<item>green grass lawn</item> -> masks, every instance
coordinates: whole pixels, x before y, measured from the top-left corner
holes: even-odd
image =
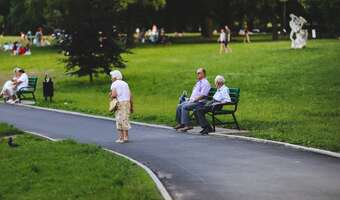
[[[308,42],[308,48],[301,50],[290,50],[290,41],[260,41],[250,44],[232,43],[233,54],[219,56],[217,43],[195,44],[179,44],[136,47],[131,54],[124,55],[127,65],[123,72],[134,93],[135,107],[134,120],[170,125],[174,125],[174,116],[179,94],[184,90],[191,90],[195,82],[195,71],[198,66],[204,66],[208,73],[208,79],[212,82],[216,74],[225,75],[228,87],[241,87],[241,99],[237,116],[242,128],[250,130],[250,136],[275,140],[338,151],[340,151],[340,59],[340,40],[314,40]],[[89,83],[88,77],[79,78],[66,76],[64,65],[60,60],[62,56],[53,49],[33,49],[33,55],[28,57],[14,57],[6,53],[0,53],[0,84],[11,75],[11,71],[16,64],[22,66],[31,74],[39,75],[40,82],[45,72],[53,76],[56,84],[56,93],[55,102],[51,104],[42,102],[41,81],[38,90],[39,105],[102,115],[109,115],[107,95],[110,85],[110,79],[105,76],[98,77],[93,84]]]
[[[23,133],[13,127],[5,124],[0,124],[0,199],[13,200],[28,199],[37,200],[52,199],[56,200],[75,199],[93,199],[148,200],[162,199],[156,187],[145,171],[141,168],[127,160],[119,157],[107,152],[96,146],[92,145],[79,144],[72,141],[52,142],[35,137],[26,134],[14,137],[15,143],[20,146],[12,148],[7,145],[7,140],[1,138],[2,136]]]

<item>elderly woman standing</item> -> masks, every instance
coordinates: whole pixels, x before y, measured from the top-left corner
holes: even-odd
[[[111,98],[116,98],[118,102],[117,105],[117,109],[115,114],[116,122],[116,126],[119,133],[119,136],[115,143],[123,143],[128,142],[128,131],[131,127],[129,121],[130,112],[131,113],[133,112],[133,108],[132,95],[128,85],[125,81],[122,80],[123,77],[120,71],[117,70],[110,72],[110,74],[112,78],[111,93],[110,92]]]

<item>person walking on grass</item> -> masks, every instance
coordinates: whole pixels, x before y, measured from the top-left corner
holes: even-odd
[[[227,52],[230,53],[232,52],[232,50],[230,46],[231,38],[231,31],[227,25],[225,26],[226,38],[226,42],[225,47]]]
[[[194,87],[190,98],[177,106],[176,115],[176,119],[177,125],[173,128],[181,132],[185,132],[192,129],[191,121],[190,117],[189,112],[197,108],[201,107],[205,104],[207,100],[206,99],[209,93],[211,87],[207,79],[206,78],[206,70],[200,67],[197,71],[197,81]]]
[[[248,26],[246,24],[244,31],[244,43],[251,43],[250,39],[250,35]]]
[[[194,114],[197,122],[202,128],[203,129],[199,132],[203,135],[207,135],[211,132],[213,131],[213,130],[206,118],[206,113],[214,110],[218,110],[222,109],[222,104],[226,103],[231,102],[230,94],[229,89],[225,84],[225,80],[223,76],[219,75],[215,77],[215,85],[217,89],[216,93],[214,95],[212,100],[208,102],[202,107],[195,109]]]
[[[222,28],[220,32],[220,35],[218,39],[218,43],[220,44],[220,49],[219,53],[221,54],[223,53],[227,53],[226,44],[227,46],[227,38],[225,30]]]
[[[115,113],[116,125],[117,130],[119,135],[118,136],[118,140],[117,138],[116,143],[124,143],[128,142],[129,138],[128,131],[131,127],[130,125],[129,118],[130,114],[133,113],[133,107],[132,94],[129,88],[129,86],[126,82],[122,80],[124,78],[123,77],[120,71],[116,70],[111,72],[110,73],[112,80],[112,82],[110,96],[112,99],[115,98],[117,99],[117,108]]]

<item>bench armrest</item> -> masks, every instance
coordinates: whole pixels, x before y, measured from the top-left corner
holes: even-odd
[[[228,105],[235,106],[236,104],[232,102],[220,103],[221,102],[216,102],[211,105],[212,106],[212,110],[215,111],[221,110],[225,105]]]
[[[32,87],[23,87],[22,89],[21,87],[19,91],[18,89],[18,92],[25,91],[25,89],[33,89],[34,91],[34,88]]]

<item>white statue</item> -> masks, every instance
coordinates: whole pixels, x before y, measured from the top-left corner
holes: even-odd
[[[290,38],[292,42],[292,43],[291,47],[295,49],[300,49],[305,47],[307,43],[308,37],[308,32],[306,29],[302,29],[302,28],[307,21],[302,17],[297,17],[296,15],[292,14],[290,14],[290,16],[291,20],[289,24],[291,28]]]

